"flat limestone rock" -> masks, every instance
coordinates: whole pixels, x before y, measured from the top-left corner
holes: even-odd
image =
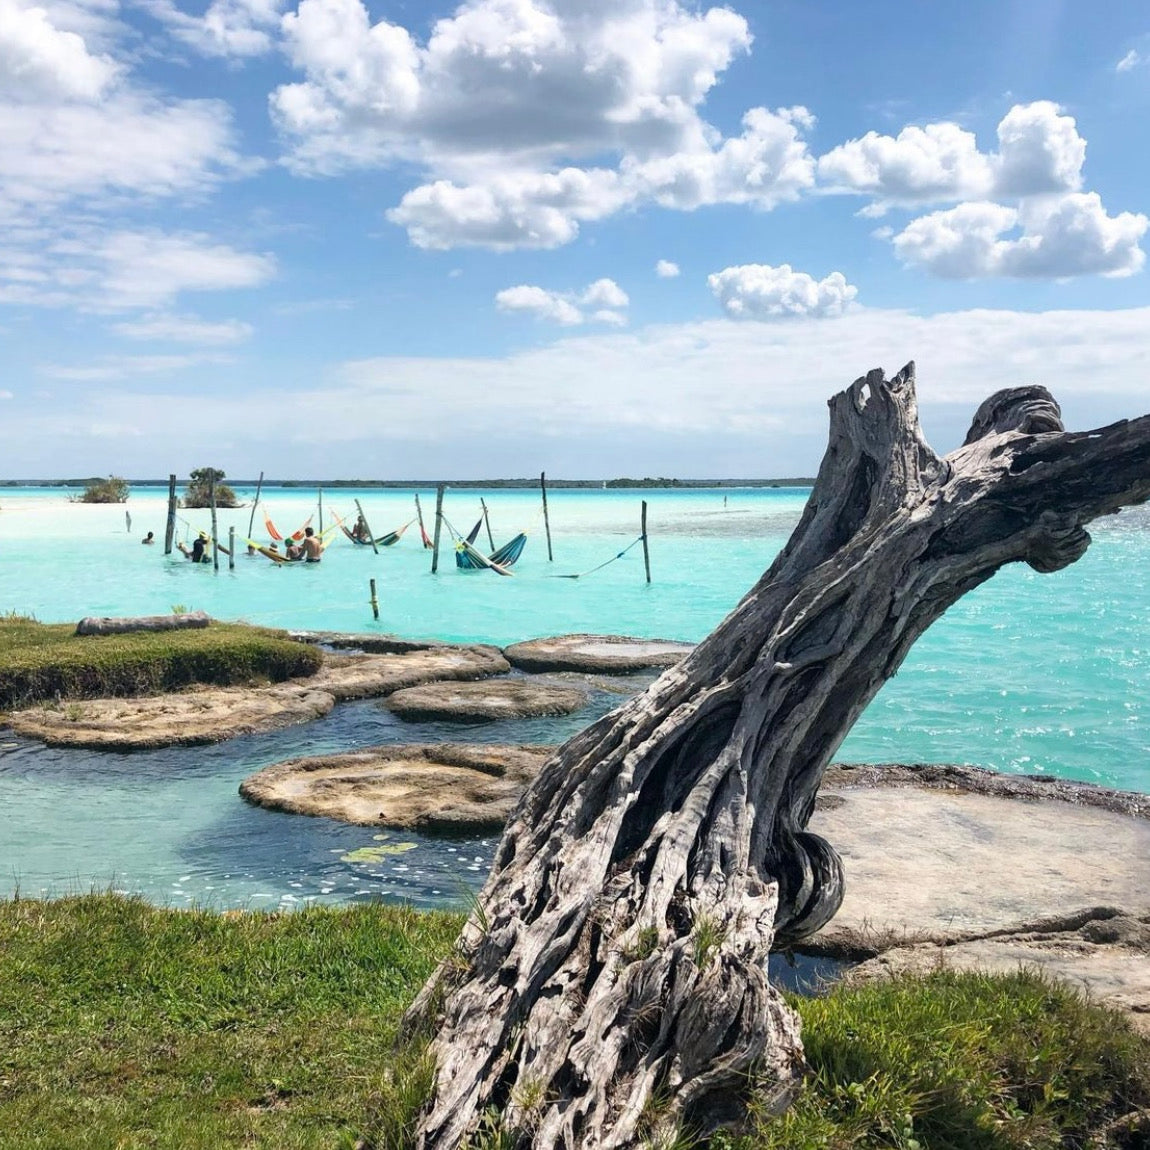
[[[528,640],[505,648],[503,653],[513,666],[529,672],[572,671],[594,674],[609,674],[673,666],[692,650],[694,645],[667,640],[652,640],[610,635],[569,634],[561,636]]]
[[[802,950],[857,957],[875,956],[851,977],[871,977],[906,969],[928,969],[938,965],[999,970],[1033,965],[1090,989],[1094,996],[1133,1013],[1135,1019],[1150,1020],[1150,801],[1144,796],[1060,780],[1006,776],[964,767],[832,767],[826,775],[809,828],[833,844],[845,864],[846,894],[840,911],[825,929],[802,944]]]
[[[75,635],[80,636],[119,634],[141,631],[154,632],[185,629],[201,629],[209,626],[212,620],[204,611],[198,611],[159,616],[117,617],[84,617],[77,624]]]
[[[409,721],[437,721],[479,722],[504,719],[566,715],[578,710],[587,703],[588,695],[577,687],[538,683],[527,679],[503,679],[492,681],[462,683],[434,682],[397,691],[385,700],[384,705],[400,717]]]
[[[925,973],[939,968],[1007,973],[1024,966],[1070,982],[1096,999],[1124,1011],[1134,1026],[1150,1037],[1150,916],[1133,917],[1105,907],[1088,910],[1081,915],[1035,925],[1036,929],[945,945],[926,943],[892,948],[851,971],[848,980],[857,982],[904,973]]]
[[[342,650],[352,650],[378,654],[405,654],[415,651],[438,650],[446,648],[473,648],[478,645],[459,644],[433,639],[405,639],[390,634],[341,632],[291,629],[287,633],[289,637],[297,641]],[[484,646],[483,649],[498,651],[498,648]]]
[[[387,695],[400,689],[438,680],[473,680],[509,673],[510,665],[497,648],[484,646],[446,646],[413,650],[400,654],[327,654],[320,670],[306,681],[318,689],[331,693],[338,701]]]
[[[325,816],[358,825],[378,825],[432,832],[466,834],[496,829],[505,822],[522,792],[555,748],[546,746],[439,744],[396,745],[390,744],[345,753],[292,759],[265,768],[240,784],[240,795],[257,805],[292,813]]]
[[[51,746],[86,748],[111,751],[140,750],[171,746],[208,744],[245,734],[265,731],[318,719],[331,711],[337,699],[330,693],[298,681],[257,688],[198,688],[187,691],[139,698],[104,698],[65,703],[54,707],[36,707],[8,714],[7,721],[15,733],[40,740]]]

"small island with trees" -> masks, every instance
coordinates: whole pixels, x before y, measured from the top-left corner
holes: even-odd
[[[221,481],[225,478],[225,471],[213,468],[206,467],[191,470],[190,479],[181,502],[181,507],[196,509],[208,508],[212,501],[212,486],[214,482],[215,507],[220,508],[236,508],[241,506],[232,488]]]
[[[129,480],[116,476],[110,476],[106,478],[92,478],[86,481],[85,489],[80,495],[71,497],[72,502],[92,504],[122,504],[128,500],[130,492]]]

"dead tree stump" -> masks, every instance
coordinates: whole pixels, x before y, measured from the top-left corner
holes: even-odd
[[[1000,391],[980,406],[964,445],[943,459],[930,449],[919,429],[912,364],[891,380],[875,369],[831,400],[829,446],[801,521],[773,565],[713,634],[643,693],[573,738],[548,761],[508,824],[486,886],[461,938],[459,954],[437,972],[411,1010],[410,1020],[434,1021],[435,1088],[417,1135],[422,1150],[455,1149],[495,1113],[515,1145],[536,1148],[633,1148],[685,1124],[703,1132],[740,1120],[749,1083],[784,1107],[803,1064],[798,1021],[766,979],[767,952],[816,931],[833,917],[842,899],[842,867],[832,846],[806,829],[824,769],[856,719],[924,631],[957,599],[1012,561],[1049,573],[1078,560],[1090,542],[1084,523],[1150,497],[1150,415],[1085,434],[1065,433],[1056,401],[1040,386]]]

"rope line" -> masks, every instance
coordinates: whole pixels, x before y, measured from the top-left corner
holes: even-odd
[[[598,571],[619,559],[623,558],[630,550],[643,540],[644,536],[640,535],[625,548],[614,556],[595,567],[581,573],[556,575],[547,575],[546,578],[574,579],[585,577]]]

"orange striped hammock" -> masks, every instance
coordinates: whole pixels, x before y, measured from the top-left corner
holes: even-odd
[[[282,541],[284,537],[275,526],[267,512],[264,512],[265,528],[270,538],[277,541]],[[306,528],[311,524],[313,516],[309,516],[306,522],[289,537],[297,541],[303,538]]]

